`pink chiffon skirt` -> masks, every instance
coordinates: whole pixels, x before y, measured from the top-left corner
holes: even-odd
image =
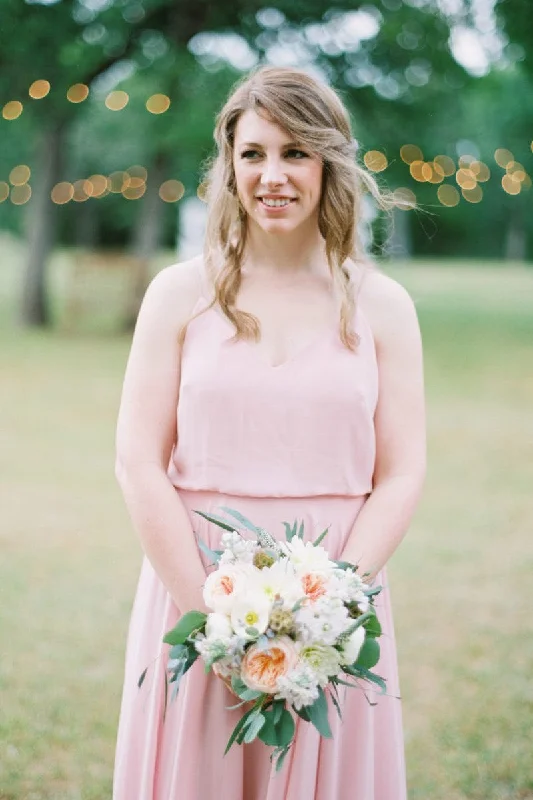
[[[384,633],[380,640],[381,656],[376,671],[387,679],[388,695],[369,694],[355,688],[341,688],[342,722],[332,705],[328,714],[334,738],[322,739],[314,727],[297,717],[295,741],[280,772],[276,773],[269,760],[271,749],[259,741],[244,746],[234,745],[224,757],[226,743],[242,712],[228,709],[236,701],[219,679],[205,672],[199,659],[183,679],[177,698],[165,704],[165,673],[167,650],[161,638],[176,623],[179,613],[148,561],[144,560],[129,628],[124,687],[116,752],[113,800],[406,800],[403,735],[392,615],[385,571],[377,579],[385,586],[376,603]],[[252,498],[223,495],[217,493],[179,490],[180,497],[190,514],[195,532],[213,549],[219,545],[221,530],[193,513],[195,509],[219,514],[221,505],[235,508],[280,539],[285,537],[284,521],[304,520],[307,539],[315,538],[327,525],[330,531],[323,543],[333,558],[339,558],[365,497]],[[138,689],[138,678],[147,666],[148,672],[142,687]]]

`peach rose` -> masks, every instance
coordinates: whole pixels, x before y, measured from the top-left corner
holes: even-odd
[[[305,595],[313,602],[326,593],[326,588],[327,582],[325,576],[318,573],[306,573],[301,576],[301,582]]]
[[[296,664],[298,660],[298,655],[293,641],[287,635],[271,640],[268,649],[253,645],[247,650],[242,662],[241,673],[242,680],[250,689],[271,694],[276,694],[279,678],[287,674]]]
[[[236,594],[245,584],[246,579],[249,575],[251,568],[246,565],[224,565],[215,571],[209,574],[204,585],[203,594],[204,601],[208,607],[221,614],[230,614],[232,609]]]

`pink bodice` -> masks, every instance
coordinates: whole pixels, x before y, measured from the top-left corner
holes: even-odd
[[[378,392],[378,375],[375,349],[371,329],[361,311],[357,312],[354,326],[361,340],[356,352],[349,351],[340,340],[337,327],[328,329],[287,362],[275,367],[267,364],[255,342],[232,341],[234,328],[219,310],[212,307],[189,323],[182,354],[180,393],[177,412],[178,442],[172,453],[168,474],[175,487],[190,490],[202,490],[254,497],[359,496],[371,492],[375,458],[375,434],[373,421]],[[202,298],[194,311],[208,305]]]

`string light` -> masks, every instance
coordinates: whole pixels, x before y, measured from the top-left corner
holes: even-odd
[[[177,180],[168,180],[161,185],[159,191],[159,195],[162,200],[168,203],[173,203],[178,201],[183,197],[185,190],[183,183]]]
[[[408,211],[416,208],[417,203],[416,200],[416,196],[411,189],[404,187],[400,187],[393,192],[393,198],[394,204],[399,210]]]
[[[54,186],[51,192],[51,198],[54,203],[58,205],[62,205],[67,203],[72,200],[74,192],[74,186],[69,182],[60,182]]]
[[[470,164],[470,169],[474,174],[478,182],[485,182],[489,180],[491,175],[490,168],[483,162],[479,161],[475,161]]]
[[[22,164],[17,166],[12,169],[9,175],[9,179],[10,183],[14,186],[20,186],[25,184],[29,181],[31,174],[30,168],[26,165]]]
[[[437,194],[440,203],[446,207],[455,207],[460,201],[460,196],[458,190],[453,185],[447,184],[443,184],[438,187]]]
[[[513,175],[507,174],[502,177],[502,187],[507,194],[514,195],[518,195],[521,191],[521,184],[519,180],[515,179]]]
[[[423,169],[425,165],[425,162],[421,160],[416,160],[411,162],[409,171],[411,175],[416,181],[421,182],[426,182],[426,179],[423,174]]]
[[[417,145],[407,144],[400,147],[400,156],[402,160],[405,163],[409,165],[416,161],[424,161],[423,153]]]
[[[83,179],[78,179],[73,184],[73,193],[72,200],[79,203],[84,202],[88,200],[90,196],[86,189],[92,190],[91,183]]]
[[[10,187],[6,182],[2,181],[0,181],[0,203],[4,202],[9,196],[10,191]]]
[[[29,201],[31,197],[32,193],[31,187],[27,184],[19,186],[14,186],[11,191],[10,196],[11,202],[15,205],[23,205]]]
[[[442,170],[442,174],[445,178],[451,176],[455,174],[455,164],[453,160],[449,157],[445,155],[437,155],[434,160],[435,168],[436,169]]]
[[[89,87],[82,83],[77,83],[70,87],[67,92],[67,98],[71,103],[78,104],[86,100],[89,95]]]
[[[47,96],[50,91],[51,87],[50,83],[46,80],[35,80],[31,85],[29,89],[28,93],[31,98],[36,100],[41,99]]]
[[[465,200],[471,203],[480,203],[483,197],[483,192],[482,188],[478,185],[477,185],[471,189],[462,188],[462,194]]]
[[[509,162],[514,161],[514,156],[511,151],[503,148],[498,148],[494,154],[494,158],[496,162],[500,167],[505,168]]]
[[[464,190],[473,190],[477,186],[477,182],[476,177],[474,173],[471,169],[464,168],[460,168],[456,174],[456,180],[460,187]]]
[[[134,178],[127,187],[122,190],[122,194],[125,199],[130,200],[137,200],[141,198],[146,192],[146,183],[137,178]]]
[[[87,180],[87,184],[90,184],[90,196],[95,198],[99,198],[105,196],[109,193],[108,184],[108,180],[106,176],[99,174],[92,174]]]
[[[381,152],[376,150],[372,150],[364,154],[364,160],[363,158],[366,168],[373,172],[380,172],[386,169],[388,165],[387,157]]]
[[[161,94],[154,94],[148,99],[146,103],[146,107],[149,112],[153,114],[161,114],[166,112],[169,108],[171,104],[171,100],[167,95]]]
[[[17,119],[22,114],[23,110],[23,104],[19,101],[8,101],[4,106],[2,111],[2,115],[4,119],[11,121]]]
[[[105,104],[107,108],[113,111],[120,111],[124,109],[129,101],[129,95],[125,91],[119,90],[115,90],[108,94],[105,100]]]

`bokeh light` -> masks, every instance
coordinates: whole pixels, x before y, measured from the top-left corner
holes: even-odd
[[[399,210],[408,211],[416,208],[417,203],[415,194],[411,189],[404,187],[400,187],[393,192],[393,200],[394,204]]]
[[[0,203],[4,202],[9,196],[10,191],[10,187],[6,182],[2,181],[0,181]]]
[[[500,167],[505,168],[509,162],[514,161],[514,156],[511,151],[503,148],[498,148],[494,154],[494,158],[496,162]]]
[[[425,165],[425,162],[421,160],[414,160],[410,165],[410,174],[416,181],[421,182],[426,182],[426,179],[423,174],[423,169]]]
[[[144,182],[146,182],[148,175],[147,169],[141,165],[133,165],[127,169],[127,172],[133,180],[135,178],[141,179]]]
[[[185,188],[182,182],[177,180],[168,180],[161,185],[159,191],[159,195],[162,200],[168,203],[172,203],[178,201],[184,196]]]
[[[46,80],[35,80],[31,85],[29,89],[29,96],[33,99],[42,99],[47,96],[50,91],[51,87],[50,83]]]
[[[483,198],[483,192],[482,188],[478,185],[477,185],[471,189],[467,189],[463,188],[462,193],[464,199],[471,203],[479,203]]]
[[[446,177],[451,176],[455,174],[455,164],[453,160],[449,156],[443,155],[437,155],[434,160],[434,163],[439,170],[442,170],[442,175]]]
[[[489,180],[491,173],[489,167],[483,162],[475,160],[470,165],[470,169],[475,176],[478,182],[485,182]]]
[[[400,149],[400,155],[403,162],[409,165],[416,161],[423,161],[423,154],[419,147],[415,145],[409,144],[405,144]]]
[[[453,185],[447,184],[443,184],[438,187],[437,194],[438,198],[441,204],[447,207],[455,207],[460,201],[460,196],[458,190]]]
[[[165,112],[170,108],[171,102],[169,97],[163,94],[154,94],[148,99],[146,103],[146,107],[149,112],[153,114],[161,114]]]
[[[30,168],[26,165],[22,164],[17,166],[12,169],[9,175],[9,179],[10,183],[14,186],[20,186],[25,184],[29,181],[31,174]]]
[[[31,187],[27,184],[19,186],[14,186],[11,191],[10,196],[11,202],[15,205],[23,205],[29,201],[31,197],[32,193]]]
[[[207,200],[208,186],[206,182],[201,182],[198,187],[196,193],[198,198],[203,202],[207,202]]]
[[[23,104],[19,101],[10,101],[5,104],[3,108],[2,113],[3,118],[10,121],[19,118],[23,111]]]
[[[503,188],[505,192],[511,195],[518,195],[522,189],[520,180],[514,178],[514,175],[507,174],[503,176],[501,183]]]
[[[127,172],[118,170],[110,174],[107,180],[107,188],[111,193],[120,194],[129,186],[131,179]]]
[[[459,168],[470,169],[472,164],[477,160],[475,156],[469,154],[461,155],[458,162]]]
[[[87,201],[91,195],[89,194],[92,190],[92,186],[91,182],[84,179],[79,179],[73,183],[73,193],[72,200],[79,203]]]
[[[51,199],[55,204],[62,205],[67,203],[72,200],[74,192],[74,186],[69,182],[60,182],[54,186],[51,192]]]
[[[129,95],[125,91],[119,90],[115,90],[108,94],[105,100],[105,104],[107,108],[113,111],[119,111],[124,109],[129,101]]]
[[[476,177],[474,173],[471,169],[464,168],[460,168],[457,172],[455,177],[457,182],[462,189],[467,190],[473,190],[477,186],[477,182]]]
[[[526,189],[527,190],[531,189],[532,185],[532,181],[530,175],[526,174],[523,181],[522,182],[522,189]]]
[[[364,160],[363,158],[366,168],[373,172],[380,172],[386,169],[388,165],[387,157],[381,152],[376,150],[372,150],[364,154]]]
[[[106,176],[99,174],[93,174],[88,178],[86,182],[89,186],[85,188],[87,192],[92,197],[98,198],[106,195],[109,193],[108,186],[108,179]]]
[[[138,200],[145,194],[146,190],[146,183],[139,178],[133,178],[128,186],[125,187],[122,192],[123,197],[128,200]]]
[[[67,99],[71,102],[75,104],[80,103],[87,99],[89,92],[89,87],[82,83],[78,83],[73,85],[68,89],[67,94]]]

